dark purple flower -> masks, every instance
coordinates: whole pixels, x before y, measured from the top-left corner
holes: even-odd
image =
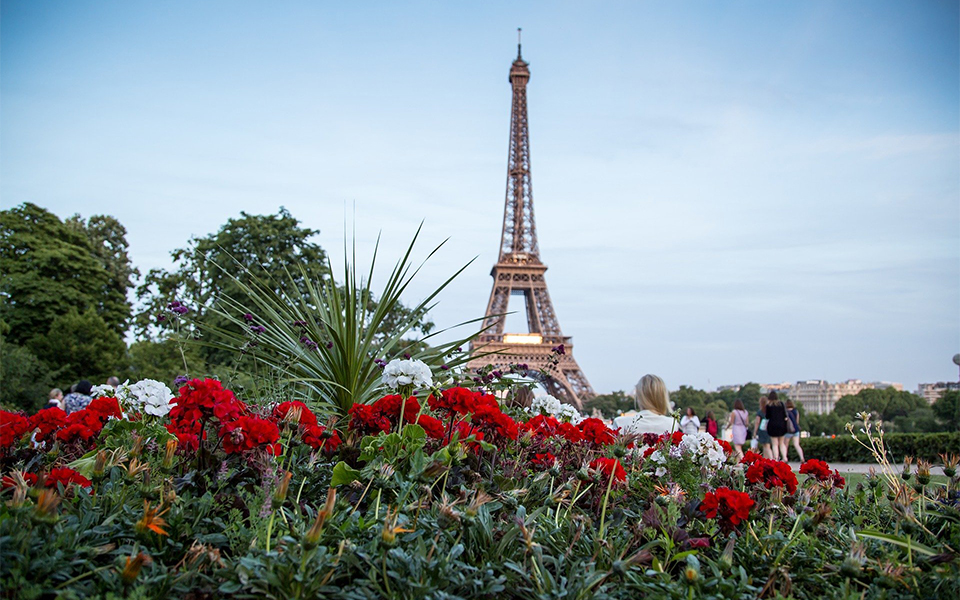
[[[162,314],[158,315],[157,316],[157,323],[162,322],[166,320],[166,316]]]
[[[187,383],[190,380],[184,375],[179,375],[175,378],[174,382],[174,386],[181,386]]]
[[[306,327],[307,325],[306,321],[300,320],[298,320],[293,322],[293,326],[298,327]]]
[[[245,313],[243,316],[244,320],[248,322],[252,322],[254,320],[254,316],[250,313]]]
[[[411,357],[409,353],[404,353],[404,359],[410,359]]]
[[[250,331],[255,334],[258,335],[265,333],[266,329],[264,326],[260,325],[254,325],[250,327]]]
[[[328,341],[326,345],[327,348],[329,349],[333,347],[333,343],[332,341]]]
[[[565,349],[564,344],[559,344],[559,345],[553,348],[552,347],[552,352],[556,353],[557,355],[561,355],[561,356],[565,354]]]
[[[443,364],[440,368],[445,371],[450,369],[449,368],[447,365]]]

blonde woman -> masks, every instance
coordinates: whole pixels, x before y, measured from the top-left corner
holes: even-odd
[[[661,378],[655,375],[649,374],[643,376],[636,386],[637,407],[639,414],[632,417],[617,417],[614,421],[614,427],[619,427],[626,433],[636,434],[651,433],[659,434],[674,432],[677,428],[676,422],[671,413],[671,405],[668,392],[665,384]]]

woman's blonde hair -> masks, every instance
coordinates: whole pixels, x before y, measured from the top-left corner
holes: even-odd
[[[643,376],[636,386],[637,403],[639,410],[648,410],[661,415],[667,415],[670,411],[670,404],[669,395],[665,383],[659,376],[648,374]]]

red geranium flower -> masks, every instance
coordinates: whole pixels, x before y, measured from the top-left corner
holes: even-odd
[[[607,481],[611,476],[617,484],[626,481],[626,473],[620,462],[614,458],[605,458],[601,457],[594,460],[589,464],[590,468],[596,471],[601,472],[605,475]]]
[[[306,427],[302,438],[305,443],[315,450],[322,449],[325,454],[330,455],[336,452],[342,442],[341,438],[336,430],[327,430],[327,428],[321,425],[315,425]]]
[[[518,425],[521,430],[531,432],[534,436],[542,438],[548,438],[557,434],[560,423],[555,417],[547,415],[538,415],[533,417],[526,422]]]
[[[724,452],[728,455],[732,452],[732,447],[730,443],[724,440],[718,439],[717,438],[717,443],[723,448]]]
[[[614,432],[608,428],[602,420],[595,418],[587,418],[580,422],[579,427],[585,441],[598,445],[607,445],[615,443]]]
[[[834,487],[842,489],[845,485],[845,478],[836,470],[834,470],[833,475],[833,483]]]
[[[676,431],[671,434],[670,438],[673,445],[680,445],[683,439],[684,435],[681,431]]]
[[[56,433],[57,439],[64,443],[87,442],[95,439],[100,433],[103,427],[104,419],[101,418],[101,413],[84,409],[67,415],[64,426]]]
[[[279,454],[280,445],[276,443],[279,439],[280,433],[276,423],[255,416],[245,415],[236,420],[222,426],[219,434],[222,440],[225,452],[229,454],[236,453],[242,453],[258,447],[265,447],[270,454]]]
[[[508,439],[515,440],[518,436],[518,427],[515,421],[500,410],[498,406],[494,407],[485,404],[478,406],[472,417],[472,423],[486,433],[498,435]]]
[[[61,409],[56,407],[41,410],[31,418],[31,428],[37,429],[37,441],[44,441],[52,440],[58,430],[66,425],[67,419],[67,413]]]
[[[87,488],[92,488],[92,482],[88,479],[76,471],[68,467],[53,468],[46,478],[44,486],[48,488],[56,488],[58,484],[62,484],[65,488],[72,484]]]
[[[760,460],[764,460],[763,456],[759,454],[752,451],[747,451],[743,456],[740,463],[750,465]]]
[[[708,492],[701,503],[700,508],[707,518],[714,519],[719,515],[723,525],[736,526],[749,517],[749,513],[754,504],[753,500],[745,493],[730,489],[722,486],[714,492]]]
[[[420,410],[420,405],[416,398],[412,396],[406,399],[399,395],[387,395],[377,400],[373,404],[374,409],[379,412],[381,416],[388,418],[392,423],[396,424],[400,417],[401,409],[403,412],[403,419],[405,423],[414,423]]]
[[[831,478],[832,474],[829,466],[826,462],[816,459],[809,459],[801,465],[799,472],[802,474],[813,475],[818,481],[825,481]]]
[[[200,434],[205,422],[213,420],[223,423],[235,421],[246,411],[246,406],[236,398],[232,391],[223,388],[220,381],[213,379],[192,379],[180,388],[178,397],[171,400],[172,408],[169,414],[170,421],[177,430]]]
[[[278,421],[282,421],[287,415],[292,408],[300,408],[300,416],[298,422],[299,424],[307,427],[316,426],[317,422],[316,417],[304,403],[299,401],[286,401],[281,403],[274,408],[272,413],[274,418]]]
[[[421,426],[429,437],[433,439],[443,439],[445,431],[442,422],[437,418],[427,415],[421,415],[417,420],[417,424]]]
[[[195,433],[188,431],[181,431],[174,428],[169,424],[167,428],[169,432],[176,436],[178,443],[178,452],[195,451],[199,449],[200,437]]]
[[[375,434],[382,432],[389,432],[391,428],[390,420],[385,417],[372,405],[360,404],[356,403],[347,411],[351,418],[348,428],[352,431],[356,431],[362,435]]]
[[[87,405],[84,410],[97,414],[100,419],[104,423],[111,418],[121,418],[122,414],[117,398],[103,396],[105,397],[94,398],[91,403]]]
[[[790,494],[796,493],[798,482],[796,476],[788,464],[780,461],[775,461],[765,458],[761,458],[751,463],[745,474],[746,479],[751,483],[757,484],[761,483],[768,489],[775,487],[785,487]]]
[[[30,420],[22,415],[5,411],[0,411],[0,447],[5,448],[9,448],[16,444],[23,435],[32,429]]]
[[[562,422],[557,427],[558,433],[568,441],[568,442],[576,444],[581,443],[584,439],[584,433],[576,426],[568,422]]]

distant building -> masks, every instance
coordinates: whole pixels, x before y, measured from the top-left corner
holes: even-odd
[[[799,381],[791,386],[787,392],[789,398],[802,406],[808,413],[824,414],[832,412],[837,401],[842,397],[848,395],[855,395],[864,389],[882,389],[893,388],[899,391],[903,389],[902,384],[889,382],[871,382],[865,383],[858,379],[853,379],[833,384],[823,380],[815,380]]]
[[[960,383],[954,382],[938,382],[936,383],[923,383],[919,384],[917,393],[924,398],[927,402],[931,404],[937,401],[946,391],[955,390],[960,390]]]
[[[772,391],[776,391],[778,394],[785,393],[789,396],[789,394],[792,384],[788,382],[783,383],[767,384],[761,384],[760,393],[765,395]]]
[[[726,385],[718,386],[716,389],[717,392],[723,392],[721,391],[731,390],[737,393],[741,389],[742,385],[740,384],[736,384],[732,385]]]

